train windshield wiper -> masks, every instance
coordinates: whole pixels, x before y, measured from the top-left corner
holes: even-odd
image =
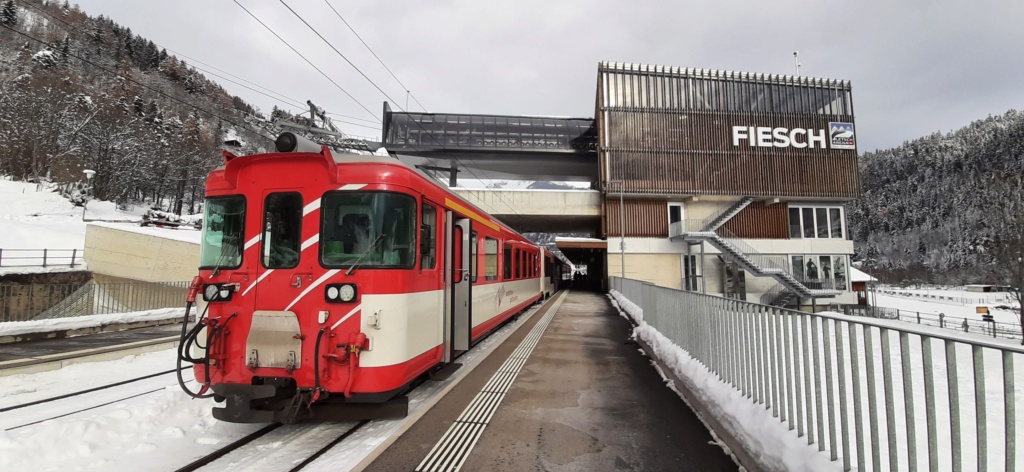
[[[358,265],[370,254],[375,250],[378,244],[384,240],[386,233],[381,233],[371,244],[352,264],[346,271],[345,274],[347,276],[351,275]]]

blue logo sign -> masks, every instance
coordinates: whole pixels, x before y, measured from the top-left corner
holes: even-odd
[[[853,123],[834,122],[830,122],[829,126],[830,148],[835,149],[856,149],[854,127]]]

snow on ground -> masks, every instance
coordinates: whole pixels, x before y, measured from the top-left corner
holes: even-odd
[[[880,294],[875,294],[877,306],[897,309],[911,314],[918,313],[932,315],[944,314],[949,317],[964,318],[975,321],[981,321],[981,314],[976,313],[976,304],[962,304],[950,301],[928,300]],[[996,322],[1019,326],[1020,322],[1017,312],[1007,309],[999,309],[990,304],[984,304],[990,308],[990,312]]]
[[[169,385],[164,390],[20,429],[0,432],[0,470],[16,471],[129,470],[173,470],[262,426],[225,423],[213,419],[210,400],[194,400],[184,394],[177,385]],[[127,357],[114,361],[76,364],[51,372],[0,377],[0,407],[24,403],[168,370],[174,367],[175,349]],[[189,380],[191,373],[186,371],[184,377]]]
[[[734,431],[738,438],[778,470],[837,470],[842,468],[842,461],[830,462],[826,453],[817,452],[817,446],[807,446],[806,438],[800,438],[768,410],[743,396],[739,390],[728,385],[682,348],[644,321],[643,310],[613,290],[611,295],[638,323],[635,334],[652,346],[655,355],[672,369],[675,374],[696,386],[696,392],[713,414]],[[876,381],[873,386],[878,400],[882,401],[886,390],[890,390],[895,398],[894,417],[887,419],[884,408],[879,407],[876,417],[882,436],[887,424],[894,424],[897,440],[877,443],[881,451],[878,464],[872,464],[871,440],[865,439],[866,456],[864,464],[856,464],[856,424],[852,419],[839,439],[848,443],[855,470],[896,470],[897,466],[889,464],[889,450],[894,447],[901,464],[905,464],[911,447],[905,436],[907,416],[903,403],[904,389],[901,364],[904,356],[909,359],[915,400],[912,415],[916,430],[915,450],[920,464],[927,464],[927,419],[924,388],[924,354],[920,339],[916,335],[909,352],[901,353],[898,331],[888,331],[890,345],[895,347],[888,360],[883,357],[881,343],[877,336],[869,355],[857,354],[860,363],[870,357],[878,370],[886,363],[893,367],[892,377],[888,382]],[[936,406],[935,420],[939,450],[937,466],[939,470],[952,470],[950,392],[955,391],[958,397],[954,404],[958,407],[963,464],[970,470],[977,468],[979,440],[974,392],[974,361],[970,344],[954,344],[956,376],[952,382],[948,379],[943,340],[933,338],[931,342],[934,363],[932,369],[936,384],[932,396]],[[1005,442],[1002,375],[1003,365],[1000,353],[997,349],[982,349],[986,410],[987,465],[992,470],[1003,470]],[[995,347],[1019,348],[1019,342],[913,324],[913,331],[941,336],[951,336]],[[858,380],[862,394],[860,409],[865,412],[861,425],[865,434],[869,434],[868,374],[862,364]],[[1024,368],[1019,363],[1021,355],[1014,355],[1018,360],[1011,375],[1014,380],[1014,396],[1018,404],[1024,395]],[[853,347],[844,345],[851,339],[851,325],[844,323],[842,349],[847,356],[869,350],[862,337]],[[1024,434],[1018,429],[1015,436],[1017,464],[1024,455]],[[908,322],[872,319],[872,323],[899,329],[908,329]],[[832,346],[838,346],[835,330],[827,329],[824,336]],[[832,317],[856,323],[864,319],[828,312]],[[843,400],[849,413],[854,413],[854,399],[849,395]],[[1024,413],[1017,409],[1011,423],[1024,422]],[[849,387],[855,385],[848,367],[844,376]],[[803,383],[802,373],[793,372],[793,384]],[[798,408],[810,408],[807,402],[797,399]],[[826,431],[826,447],[831,439]],[[833,408],[839,411],[838,400]],[[835,391],[837,379],[832,382]]]
[[[66,198],[43,186],[31,183],[11,181],[6,178],[0,178],[0,201],[4,202],[0,209],[0,249],[82,249],[84,245],[86,222],[82,221],[84,209],[75,206]],[[113,202],[93,200],[88,203],[85,210],[85,219],[112,221],[140,221],[145,208],[139,207],[126,211],[120,211]]]
[[[741,393],[721,380],[685,351],[643,320],[643,310],[613,289],[610,294],[619,309],[626,312],[638,324],[633,333],[652,347],[654,356],[663,362],[680,378],[688,380],[698,388],[694,393],[711,414],[729,427],[739,440],[747,444],[752,453],[767,466],[768,470],[811,471],[842,470],[842,464],[829,461],[827,456],[818,452],[817,447],[808,445],[806,439],[800,438],[788,431],[786,426],[764,408],[743,397]]]
[[[112,314],[106,314],[37,320],[8,322],[0,323],[0,336],[12,336],[30,333],[49,332],[102,326],[111,324],[153,321],[160,321],[169,319],[180,318],[184,317],[184,309],[178,307],[161,309]]]
[[[174,229],[138,226],[147,208],[138,206],[122,211],[112,202],[93,200],[86,205],[84,218],[92,222],[83,221],[83,208],[74,206],[69,200],[43,185],[13,181],[0,176],[0,239],[0,274],[53,272],[84,269],[82,253],[85,243],[86,228],[88,224],[95,224],[188,242],[199,243],[201,232],[190,228]],[[43,249],[56,250],[48,252],[47,268],[42,267]],[[73,249],[77,249],[75,268],[69,267]]]

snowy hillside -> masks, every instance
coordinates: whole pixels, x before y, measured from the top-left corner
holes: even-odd
[[[84,245],[86,222],[83,221],[83,208],[75,206],[66,198],[47,188],[30,183],[12,181],[7,178],[0,178],[0,199],[3,203],[0,207],[0,249],[82,249]],[[128,211],[118,210],[113,202],[95,201],[89,202],[85,210],[85,218],[91,220],[118,221],[139,221],[146,208],[138,207]]]

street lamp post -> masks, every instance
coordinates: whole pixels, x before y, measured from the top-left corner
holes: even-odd
[[[609,180],[607,184],[617,183],[619,184],[620,204],[619,208],[620,218],[620,258],[621,278],[625,279],[625,261],[624,218],[625,209],[624,208],[624,180]]]
[[[86,169],[82,171],[86,175],[87,181],[87,187],[88,188],[84,189],[85,194],[85,198],[83,202],[83,206],[82,221],[86,221],[85,217],[86,213],[86,207],[88,203],[91,189],[91,180],[97,171]]]

